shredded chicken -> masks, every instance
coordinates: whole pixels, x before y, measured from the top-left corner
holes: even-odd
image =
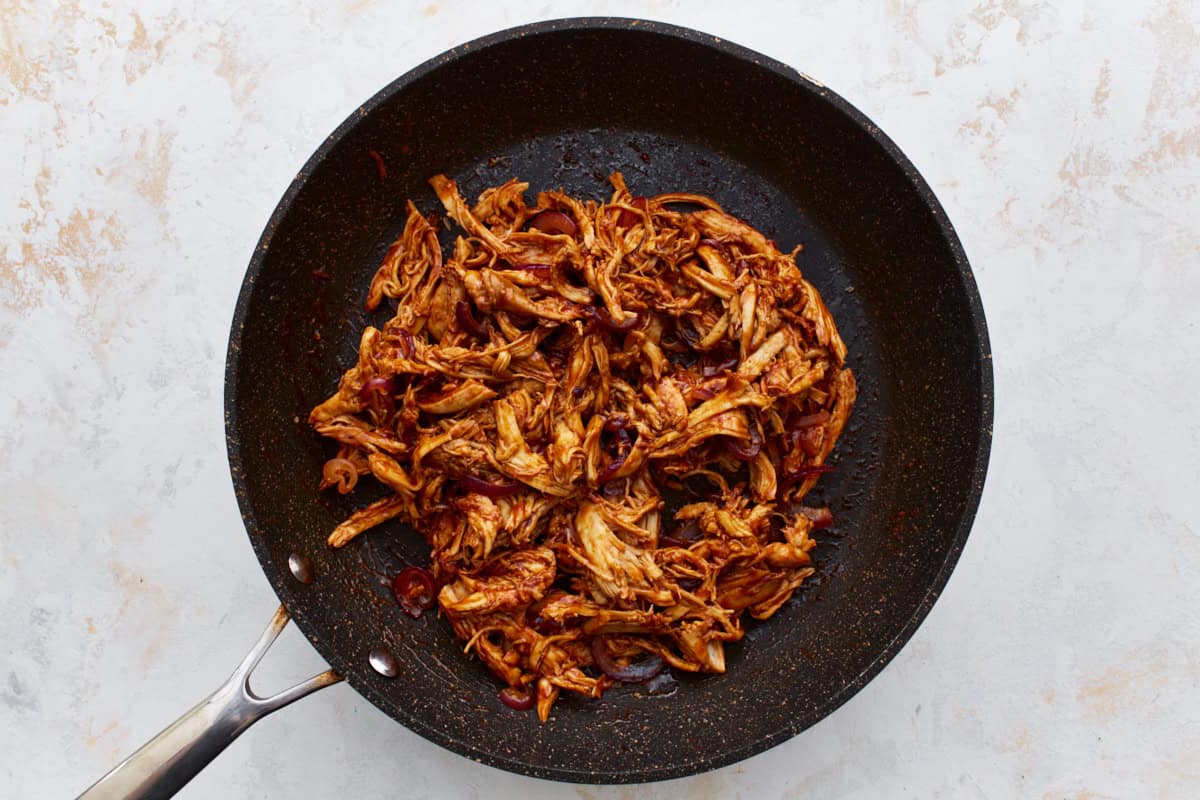
[[[706,197],[686,193],[635,198],[617,172],[607,204],[543,191],[532,208],[526,205],[527,184],[514,180],[486,190],[471,208],[452,180],[439,174],[430,181],[448,216],[464,230],[444,255],[434,223],[409,202],[407,223],[369,286],[368,311],[390,299],[397,310],[386,324],[363,331],[356,365],[343,374],[336,392],[309,415],[315,430],[338,443],[320,486],[350,493],[360,477],[372,477],[393,492],[353,514],[328,537],[335,548],[396,517],[419,529],[429,543],[438,607],[474,654],[544,721],[562,689],[595,699],[618,680],[643,680],[665,664],[683,671],[724,672],[724,643],[742,638],[742,612],[762,620],[773,615],[812,572],[813,520],[828,520],[828,512],[803,507],[849,417],[857,393],[843,343],[824,303],[788,253]],[[693,502],[673,509],[668,499],[690,492]]]

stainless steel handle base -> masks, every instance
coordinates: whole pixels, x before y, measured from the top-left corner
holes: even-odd
[[[224,684],[108,773],[79,796],[80,800],[158,800],[171,797],[246,729],[260,718],[317,690],[343,680],[332,669],[270,697],[261,697],[252,691],[249,684],[250,675],[290,620],[287,610],[281,604],[270,624],[239,666]]]

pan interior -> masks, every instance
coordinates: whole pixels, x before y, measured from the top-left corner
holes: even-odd
[[[375,705],[431,740],[499,767],[543,777],[589,782],[643,781],[690,774],[746,757],[806,728],[833,710],[886,663],[928,610],[961,549],[981,488],[990,415],[990,374],[981,310],[961,249],[928,189],[890,142],[838,97],[762,57],[691,32],[660,25],[601,20],[548,23],[490,37],[430,62],[381,92],[319,149],[272,218],[252,262],[236,313],[227,374],[228,435],[234,480],[254,549],[282,599],[323,656]],[[826,300],[845,338],[861,396],[835,457],[836,469],[810,498],[830,505],[839,524],[817,547],[818,575],[774,619],[750,626],[745,642],[729,648],[727,675],[681,677],[674,693],[652,697],[642,687],[623,687],[595,703],[563,695],[548,723],[506,709],[497,698],[498,685],[477,661],[465,657],[444,620],[406,618],[390,597],[386,579],[402,565],[428,563],[421,536],[400,525],[386,525],[337,553],[324,547],[324,537],[353,509],[376,497],[366,485],[347,497],[316,492],[322,462],[332,450],[304,424],[309,410],[332,391],[341,372],[354,362],[367,284],[387,246],[402,228],[407,197],[426,212],[439,209],[426,178],[446,171],[468,197],[512,177],[585,197],[607,197],[611,171],[621,171],[634,194],[686,191],[707,194],[787,249],[803,244],[798,263]],[[366,653],[382,644],[399,656],[400,675],[391,681],[369,670]],[[318,579],[306,587],[291,579],[285,562],[294,550],[311,557]],[[371,151],[380,155],[388,173],[382,179]]]

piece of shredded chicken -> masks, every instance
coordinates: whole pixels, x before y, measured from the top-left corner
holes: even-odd
[[[828,511],[803,506],[846,423],[857,393],[843,343],[828,310],[791,255],[704,196],[685,194],[634,197],[618,172],[606,204],[543,191],[532,208],[525,204],[527,184],[513,180],[485,191],[471,208],[450,179],[439,174],[430,181],[447,214],[464,231],[443,255],[434,223],[409,202],[406,228],[387,253],[368,290],[369,311],[389,299],[397,311],[384,326],[363,331],[356,365],[343,374],[336,393],[311,411],[310,424],[340,447],[326,465],[321,486],[346,493],[369,475],[393,492],[354,513],[329,535],[334,548],[393,517],[409,523],[427,538],[440,609],[457,634],[505,685],[509,706],[534,706],[544,722],[562,689],[595,699],[617,680],[644,680],[665,664],[682,671],[724,672],[724,643],[742,638],[742,612],[762,620],[773,615],[812,572],[813,527],[829,524]],[[668,498],[690,493],[690,502],[669,512]]]

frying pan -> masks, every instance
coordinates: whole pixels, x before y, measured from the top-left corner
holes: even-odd
[[[945,585],[966,538],[983,488],[992,418],[990,351],[980,299],[962,247],[930,188],[896,146],[858,110],[821,84],[752,51],[695,31],[648,21],[572,18],[511,29],[458,47],[408,72],[360,107],[318,148],[279,202],[250,261],[233,319],[226,370],[227,441],[233,482],[251,543],[282,604],[266,634],[226,685],[90,789],[86,796],[168,797],[256,718],[340,678],[397,721],[444,747],[496,767],[543,778],[590,783],[640,782],[684,776],[735,762],[786,740],[832,712],[877,674],[911,636]],[[838,525],[815,549],[818,572],[783,610],[728,648],[726,675],[679,676],[673,692],[652,695],[642,686],[617,687],[597,702],[564,695],[545,724],[501,705],[496,682],[435,615],[408,619],[390,596],[386,580],[404,565],[428,563],[423,539],[400,524],[386,525],[337,552],[324,546],[327,533],[353,509],[375,498],[366,486],[347,497],[316,491],[321,465],[332,449],[304,423],[310,408],[331,393],[342,370],[354,363],[359,331],[376,318],[363,311],[364,291],[387,246],[403,226],[406,197],[428,212],[438,208],[426,178],[445,171],[471,196],[512,176],[584,197],[605,197],[613,170],[621,170],[635,195],[680,190],[707,194],[788,250],[802,242],[799,265],[824,296],[843,334],[860,387],[859,402],[814,500],[831,506]],[[263,700],[248,690],[248,674],[290,616],[333,669],[287,692]]]

